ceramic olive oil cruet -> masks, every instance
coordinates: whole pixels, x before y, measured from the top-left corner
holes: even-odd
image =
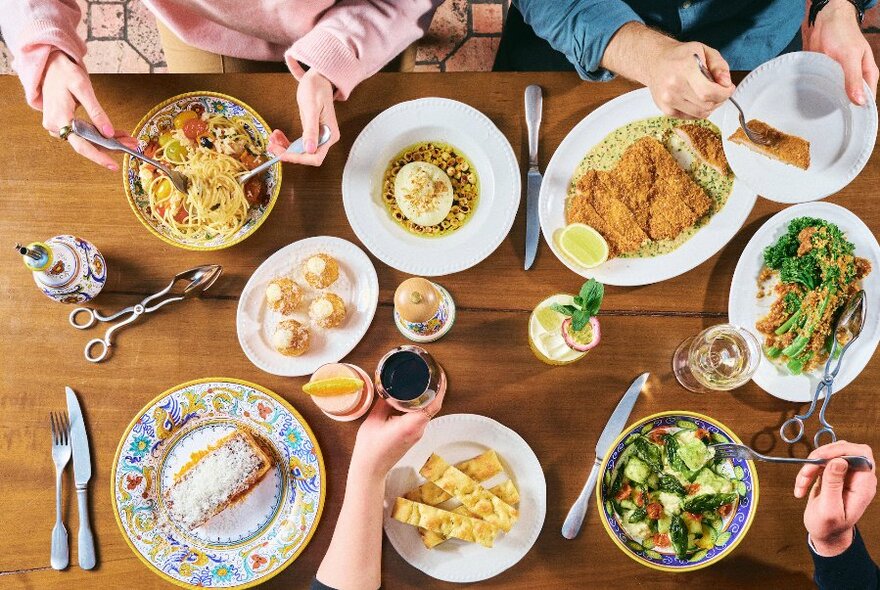
[[[33,273],[33,277],[38,287],[48,297],[60,303],[82,303],[92,300],[103,288],[108,274],[104,258],[95,246],[87,240],[70,235],[59,235],[42,242],[35,242],[25,246],[15,244],[16,251],[20,254],[25,265]]]

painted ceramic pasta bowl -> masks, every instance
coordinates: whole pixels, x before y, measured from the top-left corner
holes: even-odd
[[[304,419],[278,395],[256,385],[231,379],[217,378],[184,383],[161,394],[137,414],[120,441],[111,475],[111,497],[120,530],[137,557],[162,578],[181,587],[247,588],[267,580],[292,563],[309,542],[320,520],[326,489],[326,478],[320,448]],[[236,498],[221,511],[198,526],[186,526],[175,514],[168,492],[195,461],[209,460],[212,450],[235,433],[245,433],[270,459],[266,474],[244,495]]]
[[[746,535],[756,512],[759,495],[757,474],[752,461],[734,460],[713,460],[711,444],[742,441],[723,424],[700,414],[682,411],[670,411],[649,416],[632,424],[622,432],[603,461],[596,490],[598,509],[605,529],[616,545],[633,560],[652,569],[675,572],[694,570],[709,566],[730,554]]]
[[[167,164],[178,156],[169,152],[168,142],[179,141],[185,148],[199,146],[218,151],[230,140],[213,136],[211,127],[206,132],[185,126],[186,120],[194,118],[224,120],[235,132],[231,148],[225,150],[233,159],[245,162],[245,150],[265,160],[271,157],[266,150],[271,129],[262,117],[248,105],[233,97],[209,91],[200,91],[174,96],[151,109],[138,124],[132,134],[138,143],[138,150]],[[168,216],[151,203],[150,192],[170,191],[170,186],[151,189],[140,170],[144,163],[126,155],[123,164],[123,185],[130,206],[141,223],[153,234],[169,244],[186,249],[210,251],[226,248],[242,241],[255,232],[266,219],[274,206],[280,191],[282,172],[281,163],[276,164],[260,175],[253,185],[243,187],[247,202],[244,213],[238,212],[231,231],[214,231],[209,229],[197,234],[183,235],[168,224],[185,225],[191,221],[183,210]],[[221,191],[223,183],[234,184],[232,177],[212,183],[212,178],[205,178],[204,186],[215,186]],[[254,167],[259,160],[250,160],[241,171]],[[168,219],[164,224],[161,219],[162,215]],[[234,207],[230,204],[227,209],[234,211]],[[216,208],[213,201],[207,205]]]

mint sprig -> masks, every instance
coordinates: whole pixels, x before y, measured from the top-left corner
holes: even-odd
[[[572,330],[577,332],[583,329],[589,322],[590,318],[597,315],[604,295],[604,285],[594,279],[590,279],[582,285],[579,295],[574,297],[573,304],[567,305],[554,304],[550,307],[555,311],[565,316],[572,318]]]

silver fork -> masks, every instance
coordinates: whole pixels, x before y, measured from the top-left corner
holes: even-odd
[[[737,108],[739,115],[739,122],[741,127],[750,141],[755,144],[767,146],[771,143],[760,131],[750,129],[747,124],[743,110],[732,96],[728,99]],[[715,81],[713,77],[701,60],[697,54],[693,54],[701,73],[710,81],[714,83]]]
[[[50,424],[52,435],[52,456],[56,470],[56,521],[52,533],[50,565],[53,569],[60,570],[66,568],[69,564],[68,534],[62,520],[62,474],[71,457],[71,450],[69,433],[70,429],[69,421],[66,412],[50,412]]]
[[[772,457],[763,455],[744,445],[732,443],[723,443],[710,446],[715,450],[715,457],[745,460],[755,460],[773,463],[807,464],[822,465],[826,464],[831,460],[822,458],[806,459],[787,457]],[[850,469],[857,471],[869,471],[873,469],[873,464],[867,457],[846,455],[839,457],[847,461]]]

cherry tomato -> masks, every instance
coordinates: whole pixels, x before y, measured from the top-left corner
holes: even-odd
[[[731,503],[719,507],[717,511],[720,516],[725,517],[730,514],[733,508],[733,504]]]
[[[637,491],[634,498],[634,503],[639,507],[643,507],[645,503],[645,496],[644,492],[640,491]]]
[[[709,438],[709,431],[705,429],[699,427],[695,433],[696,438],[703,440],[705,440]]]
[[[261,195],[263,188],[262,180],[258,178],[254,178],[245,183],[244,190],[247,201],[252,205],[258,205],[261,201]]]
[[[615,497],[618,501],[621,501],[629,498],[632,491],[632,487],[628,484],[624,484],[617,493]]]
[[[170,132],[165,132],[160,134],[158,140],[159,146],[163,147],[173,140],[173,134]]]
[[[175,220],[179,223],[181,223],[187,219],[188,213],[184,206],[181,206],[173,216]]]
[[[656,547],[666,547],[670,545],[669,535],[665,533],[658,533],[653,536],[653,542]]]
[[[191,110],[187,110],[181,112],[175,116],[173,120],[173,124],[176,129],[182,129],[187,121],[200,118],[198,114]]]
[[[647,515],[649,519],[655,520],[659,520],[663,515],[663,505],[659,503],[653,502],[648,505],[646,509]]]
[[[153,158],[156,152],[160,146],[158,142],[154,140],[151,140],[144,149],[144,154],[148,157]]]
[[[699,483],[692,483],[686,487],[687,494],[690,495],[695,495],[699,490],[701,486]]]
[[[163,178],[158,185],[156,189],[156,198],[163,201],[170,197],[173,191],[173,186],[169,179]]]
[[[184,135],[191,140],[195,140],[197,136],[206,132],[207,130],[207,123],[198,118],[190,119],[185,122],[183,128]]]
[[[650,432],[649,439],[653,442],[659,445],[665,445],[665,435],[667,434],[667,430],[664,428],[659,428]]]
[[[176,140],[171,140],[164,148],[164,154],[166,159],[171,162],[176,163],[182,162],[185,155],[185,148]]]
[[[164,217],[165,213],[167,210],[167,205],[165,204],[157,204],[155,208],[155,213],[157,217],[162,218]]]
[[[692,520],[700,522],[703,518],[703,514],[695,514],[690,512],[686,512]]]

